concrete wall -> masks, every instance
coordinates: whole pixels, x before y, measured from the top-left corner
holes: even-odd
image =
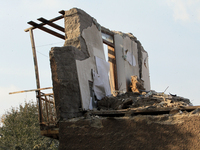
[[[98,73],[98,69],[97,67],[95,58],[97,57],[105,61],[105,55],[104,53],[100,27],[97,22],[93,18],[83,11],[74,7],[73,9],[65,12],[65,26],[66,38],[65,42],[64,47],[58,48],[53,48],[50,53],[50,57],[52,73],[53,87],[55,98],[58,118],[65,119],[80,116],[81,114],[80,109],[88,110],[90,105],[91,97],[91,89],[89,85],[90,80],[93,83],[92,70]]]
[[[101,33],[93,23],[92,22],[92,26],[87,28],[88,29],[84,29],[82,33],[82,36],[86,43],[90,57],[87,59],[80,61],[78,60],[76,61],[77,67],[78,76],[80,89],[81,94],[82,106],[83,109],[89,109],[90,99],[90,90],[89,86],[88,81],[93,81],[91,70],[92,69],[96,71],[97,72],[96,64],[95,60],[95,56],[105,60],[105,56],[103,48],[102,38],[101,37]]]
[[[118,83],[119,90],[121,93],[126,92],[130,90],[131,76],[135,75],[139,77],[137,78],[140,78],[139,69],[139,63],[137,43],[127,35],[119,32],[115,32],[117,33],[114,35],[115,46],[116,58],[117,69]],[[130,60],[134,61],[133,60],[133,55],[135,60],[134,64],[133,61],[131,64]],[[145,70],[146,72],[144,73],[149,73]],[[145,81],[150,82],[150,81],[145,80]],[[149,77],[149,74],[148,75]],[[149,88],[148,89],[149,91]]]
[[[142,77],[141,78],[144,82],[144,87],[146,90],[150,90],[151,89],[150,84],[149,68],[148,53],[144,51],[142,51],[142,58],[143,56],[142,63]]]
[[[127,49],[129,53],[125,53],[127,52],[123,53],[127,56],[126,57],[130,57],[134,56],[135,62],[135,64],[131,65],[130,62],[129,63],[126,59],[125,64],[126,80],[126,89],[128,90],[130,89],[131,77],[131,76],[135,75],[139,77],[139,70],[138,61],[138,57],[137,52],[138,54],[137,45],[137,44],[128,37],[125,37],[124,40],[124,48],[125,52]],[[129,58],[125,58],[127,59],[128,59]]]
[[[114,44],[115,48],[116,62],[117,73],[118,87],[120,92],[126,92],[127,88],[126,90],[126,80],[125,76],[126,78],[125,67],[125,62],[123,56],[122,58],[123,54],[123,37],[118,34],[116,34],[114,35],[115,45]]]
[[[63,120],[63,119],[67,119],[83,115],[78,111],[81,107],[81,98],[79,85],[77,69],[76,68],[76,59],[78,59],[81,54],[81,52],[76,48],[72,46],[67,46],[65,47],[56,47],[51,49],[50,54],[51,69],[52,73],[53,87],[55,101],[57,116],[57,118]]]
[[[92,97],[91,85],[90,84],[95,82],[92,75],[92,71],[96,72],[96,75],[101,76],[97,79],[100,81],[98,86],[102,84],[100,88],[96,87],[100,89],[103,94],[103,97],[110,94],[110,88],[108,76],[108,72],[104,72],[105,70],[109,70],[109,63],[106,64],[106,61],[103,46],[101,31],[101,27],[94,18],[93,18],[85,12],[77,8],[73,8],[72,10],[66,11],[64,16],[65,22],[65,28],[66,38],[65,42],[64,47],[60,48],[53,48],[50,53],[50,57],[55,98],[58,116],[62,118],[67,118],[76,117],[81,114],[80,109],[88,110],[91,103],[91,96],[94,102],[94,97]],[[146,51],[143,50],[141,45],[138,46],[138,42],[136,38],[129,34],[125,34],[120,32],[114,32],[114,41],[117,76],[117,82],[120,93],[124,93],[130,90],[131,76],[136,75],[140,78],[144,80],[145,89],[149,90],[150,88],[149,72],[147,55]],[[95,84],[93,84],[94,93],[95,92]],[[97,65],[97,61],[103,65],[99,64]],[[100,100],[96,94],[97,98]]]

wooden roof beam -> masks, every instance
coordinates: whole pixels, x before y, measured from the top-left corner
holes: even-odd
[[[114,44],[104,39],[102,39],[104,44],[105,44],[113,48],[114,48]]]
[[[31,25],[35,28],[38,28],[46,32],[55,36],[64,40],[65,40],[65,36],[58,33],[45,27],[41,26],[41,24],[38,24],[32,21],[31,21],[27,23]]]
[[[49,21],[42,17],[37,19],[38,20],[44,23],[44,24],[48,24],[50,26],[59,30],[63,32],[65,32],[65,29],[62,27],[56,24]]]
[[[66,13],[64,12],[66,11],[62,10],[58,12],[63,15]]]
[[[59,16],[50,20],[47,21],[52,22],[62,19],[64,16],[62,15],[60,16]],[[31,29],[34,29],[38,27],[31,27],[26,29],[23,31],[27,32]],[[39,24],[37,25],[40,26],[40,27],[46,24],[44,23]],[[29,24],[29,23],[28,22],[28,24]]]
[[[114,37],[114,33],[108,29],[102,26],[101,27],[101,32],[105,34],[107,34],[113,37]]]

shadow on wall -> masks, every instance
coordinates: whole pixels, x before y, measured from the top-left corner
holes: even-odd
[[[116,150],[120,149],[131,150],[135,149],[137,150],[141,149],[150,150],[172,150],[195,149],[199,149],[200,144],[199,140],[200,138],[199,131],[200,133],[199,125],[200,117],[185,117],[182,123],[172,124],[165,124],[151,123],[144,120],[122,119],[115,119],[111,118],[109,119],[105,119],[101,122],[102,126],[99,128],[89,127],[88,129],[88,124],[84,121],[79,121],[75,123],[70,123],[73,128],[69,128],[70,124],[65,122],[61,123],[62,135],[60,133],[60,141],[64,140],[60,144],[60,148],[63,149],[69,148],[72,149],[116,149]],[[91,120],[88,122],[94,122],[94,118],[93,121]],[[68,128],[65,128],[67,124]],[[98,120],[96,123],[99,124]]]

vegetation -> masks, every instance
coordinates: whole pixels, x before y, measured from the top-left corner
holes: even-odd
[[[58,148],[58,140],[52,139],[47,137],[41,136],[38,118],[38,109],[37,104],[36,104],[32,102],[26,102],[24,106],[20,105],[19,108],[11,108],[11,110],[6,112],[1,118],[1,121],[2,125],[0,128],[0,149],[4,150],[57,150]]]

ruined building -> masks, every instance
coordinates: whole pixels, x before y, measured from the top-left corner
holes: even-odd
[[[150,84],[148,62],[148,55],[139,42],[132,34],[126,34],[119,32],[113,32],[101,26],[96,20],[80,9],[72,9],[65,12],[65,43],[63,47],[56,47],[51,49],[50,54],[54,95],[57,108],[58,116],[63,119],[67,119],[83,115],[81,110],[86,110],[93,109],[95,101],[95,96],[99,100],[106,96],[124,93],[130,90],[131,76],[135,75],[139,78],[143,80],[145,89],[149,91],[150,89]],[[103,44],[104,42],[108,47],[108,54],[105,54]],[[106,57],[108,57],[108,61],[106,61]]]
[[[41,135],[48,136],[60,140],[60,149],[177,149],[188,148],[188,143],[192,141],[192,146],[197,148],[198,144],[194,144],[200,137],[195,131],[200,131],[196,123],[200,120],[197,116],[199,111],[199,107],[190,106],[190,100],[174,95],[167,95],[163,93],[158,93],[151,90],[149,73],[148,54],[134,35],[130,33],[125,34],[121,32],[109,30],[101,25],[92,17],[82,10],[75,8],[66,11],[60,11],[61,16],[48,20],[41,18],[37,19],[43,23],[38,24],[32,21],[27,23],[33,26],[24,31],[29,31],[31,36],[36,76],[37,88],[36,93],[39,105],[39,119],[41,127]],[[33,30],[38,28],[64,40],[64,47],[53,47],[50,51],[50,59],[53,87],[53,93],[44,93],[40,86],[36,55],[33,36]],[[44,25],[48,25],[58,30],[62,31],[64,35],[44,27]],[[64,28],[54,23],[56,21],[64,18]],[[186,120],[196,124],[185,123]],[[189,134],[189,138],[184,136]],[[190,114],[192,117],[186,117]],[[186,127],[190,126],[191,130]],[[172,135],[171,131],[175,132]]]

